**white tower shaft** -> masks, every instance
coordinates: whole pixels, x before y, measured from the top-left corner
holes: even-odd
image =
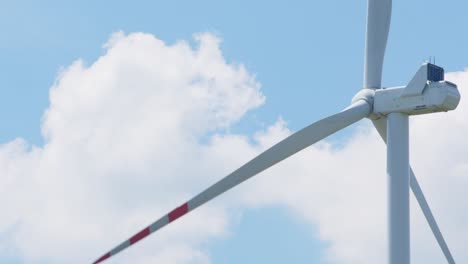
[[[388,213],[389,229],[389,264],[410,264],[410,231],[409,198],[409,124],[408,115],[400,113],[391,113],[388,115],[387,132],[387,163],[388,185],[388,195],[389,209]]]

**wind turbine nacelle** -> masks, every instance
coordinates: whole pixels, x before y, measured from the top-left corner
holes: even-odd
[[[430,64],[424,64],[406,87],[396,87],[376,90],[374,98],[374,107],[373,111],[376,116],[383,116],[395,112],[404,113],[410,115],[415,115],[439,112],[446,112],[454,109],[458,106],[460,99],[460,94],[455,84],[447,81],[443,81],[443,69],[437,66]]]

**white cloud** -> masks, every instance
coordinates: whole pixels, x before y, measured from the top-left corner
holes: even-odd
[[[46,141],[42,148],[31,147],[21,139],[0,147],[0,170],[1,180],[0,206],[4,208],[0,224],[0,230],[5,231],[14,226],[15,241],[3,241],[4,246],[13,247],[29,262],[45,260],[49,263],[85,263],[116,244],[188,198],[190,194],[211,182],[214,174],[208,174],[211,160],[203,158],[209,150],[198,141],[204,134],[220,131],[239,119],[249,110],[263,104],[264,98],[255,79],[241,66],[227,63],[219,50],[220,40],[211,34],[196,35],[198,45],[195,49],[183,41],[169,45],[148,34],[137,33],[128,35],[117,32],[106,45],[106,54],[89,66],[78,60],[61,72],[50,92],[50,105],[44,116],[42,128]],[[145,256],[159,259],[177,250],[170,247],[184,248],[187,254],[178,255],[181,263],[191,260],[197,263],[207,263],[207,257],[192,247],[207,238],[224,234],[228,220],[222,206],[207,206],[181,223],[170,233],[160,232],[160,241],[172,241],[169,247],[160,246],[162,252]]]
[[[184,41],[169,45],[151,35],[139,33],[126,35],[120,32],[113,35],[105,46],[107,52],[90,66],[78,60],[61,72],[50,92],[50,105],[44,116],[42,130],[47,143],[41,147],[30,146],[23,140],[19,139],[0,146],[0,204],[2,211],[0,222],[0,254],[19,254],[29,263],[44,261],[48,263],[88,263],[137,231],[273,144],[291,133],[282,119],[254,136],[229,134],[225,129],[240,119],[246,112],[264,103],[259,84],[243,66],[226,62],[219,47],[221,40],[210,34],[196,35],[198,46],[194,48]],[[267,171],[218,200],[203,207],[115,258],[111,263],[210,263],[209,254],[200,248],[206,240],[227,236],[232,216],[227,209],[277,205],[287,207],[295,217],[301,217],[319,228],[320,238],[329,242],[326,256],[337,263],[382,263],[386,255],[385,146],[367,123],[356,130],[344,145],[337,148],[326,142],[321,142]],[[445,235],[458,261],[468,260],[468,254],[463,250],[468,238],[467,210],[464,191],[468,186],[467,140],[468,124],[464,117],[468,114],[468,104],[463,99],[458,109],[451,113],[412,118],[412,161],[417,175]],[[413,256],[416,263],[442,263],[441,255],[417,207],[413,204]],[[468,87],[468,71],[448,75],[450,79],[458,83],[462,92]],[[200,140],[208,135],[213,135],[207,140]]]

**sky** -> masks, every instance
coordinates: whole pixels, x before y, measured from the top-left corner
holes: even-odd
[[[131,235],[291,133],[348,105],[352,97],[362,86],[366,1],[353,1],[174,1],[4,1],[0,10],[0,163],[0,205],[4,214],[0,223],[0,263],[89,263]],[[116,257],[108,263],[286,263],[377,263],[385,258],[385,147],[366,120],[333,136],[247,182]],[[411,162],[458,263],[468,262],[468,255],[463,249],[468,241],[468,207],[465,191],[468,186],[468,163],[467,159],[468,107],[463,99],[455,112],[411,118]],[[384,68],[383,85],[402,85],[409,81],[420,65],[431,56],[448,71],[447,78],[457,83],[463,96],[468,84],[468,35],[464,33],[468,24],[466,0],[394,1],[392,21]],[[412,257],[415,263],[443,263],[443,258],[416,204],[412,200]]]

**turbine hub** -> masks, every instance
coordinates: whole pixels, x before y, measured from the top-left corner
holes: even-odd
[[[352,103],[354,103],[360,100],[364,100],[365,101],[369,104],[371,108],[371,112],[368,118],[372,120],[375,120],[380,118],[380,116],[374,114],[373,108],[374,103],[375,91],[376,93],[375,89],[369,88],[362,88],[352,99]]]

